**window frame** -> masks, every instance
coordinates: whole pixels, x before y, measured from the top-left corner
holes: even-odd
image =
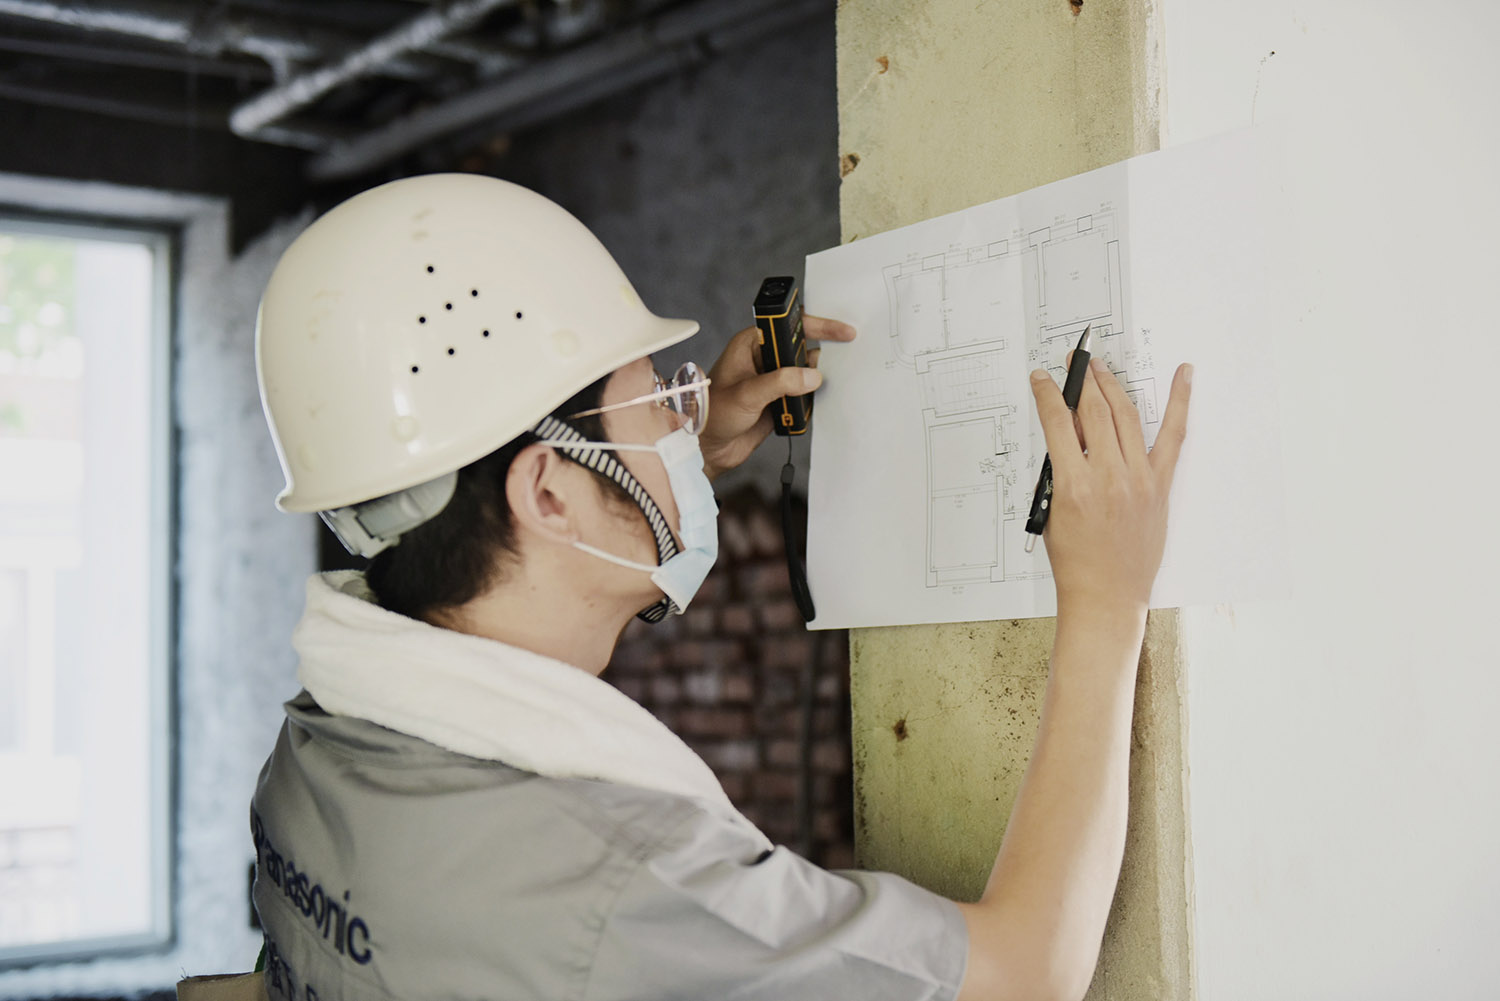
[[[0,972],[34,966],[170,951],[176,941],[176,859],[178,782],[175,751],[179,739],[175,708],[178,669],[176,568],[178,556],[176,387],[174,361],[178,330],[178,282],[181,226],[130,218],[45,211],[0,202],[0,232],[17,235],[124,243],[147,247],[152,259],[149,410],[150,457],[149,550],[148,712],[150,805],[149,860],[150,867],[150,929],[139,933],[71,939],[63,942],[0,947]]]

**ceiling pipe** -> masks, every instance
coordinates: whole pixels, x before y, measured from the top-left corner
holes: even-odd
[[[448,3],[430,8],[347,55],[335,63],[297,76],[239,105],[230,115],[230,128],[241,137],[255,138],[258,131],[299,109],[308,105],[342,84],[354,79],[378,73],[393,60],[472,27],[495,9],[513,4],[518,0],[453,0]]]
[[[700,61],[716,50],[713,41],[724,31],[739,44],[790,24],[829,11],[832,0],[703,0],[693,6],[671,10],[653,21],[620,30],[597,41],[535,64],[530,68],[425,110],[412,113],[349,141],[335,144],[309,161],[308,176],[314,181],[332,181],[358,176],[430,142],[464,128],[512,115],[532,125],[537,119],[524,111],[529,106],[545,102],[553,116],[647,79],[665,75],[688,63]],[[587,101],[568,102],[569,90]]]

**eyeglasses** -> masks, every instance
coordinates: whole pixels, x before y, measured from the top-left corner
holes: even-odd
[[[683,429],[695,436],[702,430],[707,418],[709,406],[708,388],[711,380],[696,363],[688,362],[678,368],[670,380],[664,379],[659,373],[653,372],[654,392],[626,401],[568,415],[567,419],[596,415],[648,402],[654,402],[675,415],[680,421]]]

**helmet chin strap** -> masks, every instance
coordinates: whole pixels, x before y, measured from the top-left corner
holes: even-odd
[[[679,553],[679,549],[665,517],[643,486],[615,457],[611,451],[580,446],[555,448],[561,454],[584,467],[608,477],[626,491],[643,514],[653,534],[658,552],[658,566]],[[544,440],[563,443],[589,441],[580,432],[564,422],[548,415],[531,428],[531,433]],[[665,597],[637,613],[638,618],[651,623],[660,622],[672,613],[680,611],[670,599]]]

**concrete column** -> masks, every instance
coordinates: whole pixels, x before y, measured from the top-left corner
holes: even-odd
[[[850,240],[992,199],[1152,150],[1159,144],[1158,14],[1153,0],[844,0],[838,11],[842,239]],[[853,631],[851,649],[857,852],[861,866],[897,872],[955,899],[978,899],[993,862],[1037,729],[1054,627],[1051,619]],[[1184,723],[1178,617],[1175,611],[1152,614],[1140,664],[1131,770],[1131,810],[1124,867],[1090,999],[1185,999],[1193,997],[1189,865],[1185,803]]]

